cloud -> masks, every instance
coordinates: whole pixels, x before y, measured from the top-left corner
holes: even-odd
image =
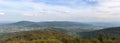
[[[6,13],[0,12],[0,15],[4,15]]]
[[[66,3],[70,6],[64,5],[58,5],[57,3],[57,5],[45,3],[46,2],[41,2],[37,3],[32,1],[34,0],[29,0],[25,1],[25,0],[14,1],[10,1],[0,0],[0,5],[8,6],[9,7],[5,9],[5,11],[12,12],[17,12],[24,16],[27,16],[28,18],[28,19],[32,17],[36,18],[35,20],[37,19],[39,22],[39,19],[44,20],[66,20],[81,21],[118,21],[120,17],[120,12],[119,14],[120,8],[120,0],[87,0],[83,2],[82,0],[81,0],[81,4],[79,1],[80,0],[70,0],[67,2],[63,4],[67,4]],[[98,2],[93,4],[98,4],[95,6],[88,6],[93,2]],[[59,0],[59,3],[65,2],[65,0]],[[0,14],[4,15],[4,12],[0,12]],[[75,5],[77,6],[74,6]]]
[[[37,15],[37,14],[29,12],[25,13],[21,13],[24,15],[22,16],[32,17],[36,17]]]
[[[5,15],[4,11],[0,10],[0,15]]]
[[[95,9],[95,14],[99,16],[95,16],[98,18],[100,18],[104,20],[105,19],[109,21],[118,21],[120,17],[120,12],[119,14],[120,9],[119,5],[120,7],[120,0],[101,0],[100,2],[99,0],[99,5],[95,7],[94,11]]]

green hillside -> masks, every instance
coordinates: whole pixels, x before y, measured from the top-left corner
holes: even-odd
[[[42,29],[38,30],[26,31],[20,32],[8,33],[8,36],[11,36],[7,38],[0,39],[0,43],[120,43],[120,39],[115,39],[117,38],[113,39],[109,38],[109,39],[105,37],[101,36],[103,35],[98,35],[101,37],[95,38],[96,37],[84,39],[83,38],[79,38],[68,35],[65,33],[57,30],[51,29]]]
[[[97,36],[101,33],[105,36],[103,37],[116,38],[120,38],[120,27],[110,27],[112,28],[107,28],[99,30],[92,31],[88,32],[78,32],[77,35],[78,33],[80,37],[86,38],[95,37],[99,37]]]

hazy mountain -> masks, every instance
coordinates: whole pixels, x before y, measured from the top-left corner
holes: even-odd
[[[25,21],[22,21],[13,23],[5,24],[6,25],[11,26],[9,25],[16,26],[25,26],[34,24],[36,22]]]
[[[88,22],[88,24],[91,24],[95,26],[99,26],[110,27],[119,27],[120,26],[120,22]]]
[[[36,22],[24,21],[19,21],[21,22],[12,23],[8,25],[20,26],[33,27],[65,27],[78,26],[90,26],[90,24],[88,24],[76,22],[63,21],[57,21],[45,22]]]
[[[101,29],[105,28],[104,27],[94,26],[90,24],[77,22],[63,21],[56,21],[42,22],[35,22],[26,21],[22,21],[18,22],[12,23],[1,25],[0,28],[1,31],[0,32],[12,32],[25,31],[39,29],[50,28],[54,27],[52,28],[58,28],[63,29],[69,31],[69,33],[74,33],[74,35],[77,31],[78,32],[91,31]]]

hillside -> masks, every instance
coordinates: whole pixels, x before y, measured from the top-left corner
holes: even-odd
[[[73,43],[75,39],[73,36],[71,36],[59,31],[51,29],[42,29],[38,30],[26,31],[20,32],[8,33],[9,37],[1,39],[0,42],[1,43]],[[66,42],[67,41],[69,42]]]
[[[76,34],[79,34],[80,37],[87,38],[94,37],[98,37],[101,32],[104,36],[104,37],[115,38],[120,38],[119,35],[120,37],[120,27],[110,27],[112,28],[107,28],[99,30],[92,31],[88,32],[80,32]]]
[[[11,33],[12,37],[11,37],[8,39],[6,39],[10,41],[11,40],[22,40],[20,39],[25,40],[35,40],[39,39],[43,40],[52,39],[57,39],[68,38],[72,38],[72,37],[64,33],[58,31],[48,29],[44,29],[40,30],[28,31],[19,32]]]
[[[102,42],[107,43],[119,43],[120,42],[119,39],[113,39],[115,40],[111,39],[107,39],[106,37],[102,39],[103,40],[105,41],[101,41],[101,39],[97,38],[93,37],[95,38],[89,39],[90,38],[86,39],[78,38],[68,35],[63,32],[57,31],[59,30],[49,29],[41,29],[39,30],[25,31],[20,32],[8,33],[8,36],[10,37],[6,38],[0,39],[0,43],[104,43]]]

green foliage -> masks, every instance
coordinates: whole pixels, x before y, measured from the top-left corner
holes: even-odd
[[[56,39],[52,39],[42,40],[41,39],[37,40],[30,40],[32,41],[24,40],[19,40],[7,41],[3,43],[119,43],[120,43],[120,38],[119,40],[117,39],[118,40],[106,39],[102,41],[104,42],[102,42],[98,39],[97,38],[85,39],[73,38],[69,39],[62,39],[60,40]],[[0,42],[2,43],[4,42]]]
[[[10,41],[6,43],[63,43],[61,41],[54,39],[50,39],[52,40],[36,40],[28,41],[24,40],[14,41]]]
[[[20,32],[13,34],[13,36],[7,39],[2,39],[1,38],[0,43],[120,43],[120,39],[119,38],[115,38],[103,37],[105,36],[103,32],[100,32],[97,38],[95,37],[88,38],[86,39],[80,38],[76,38],[68,35],[62,32],[59,32],[51,30],[36,30],[34,31],[30,31]]]

